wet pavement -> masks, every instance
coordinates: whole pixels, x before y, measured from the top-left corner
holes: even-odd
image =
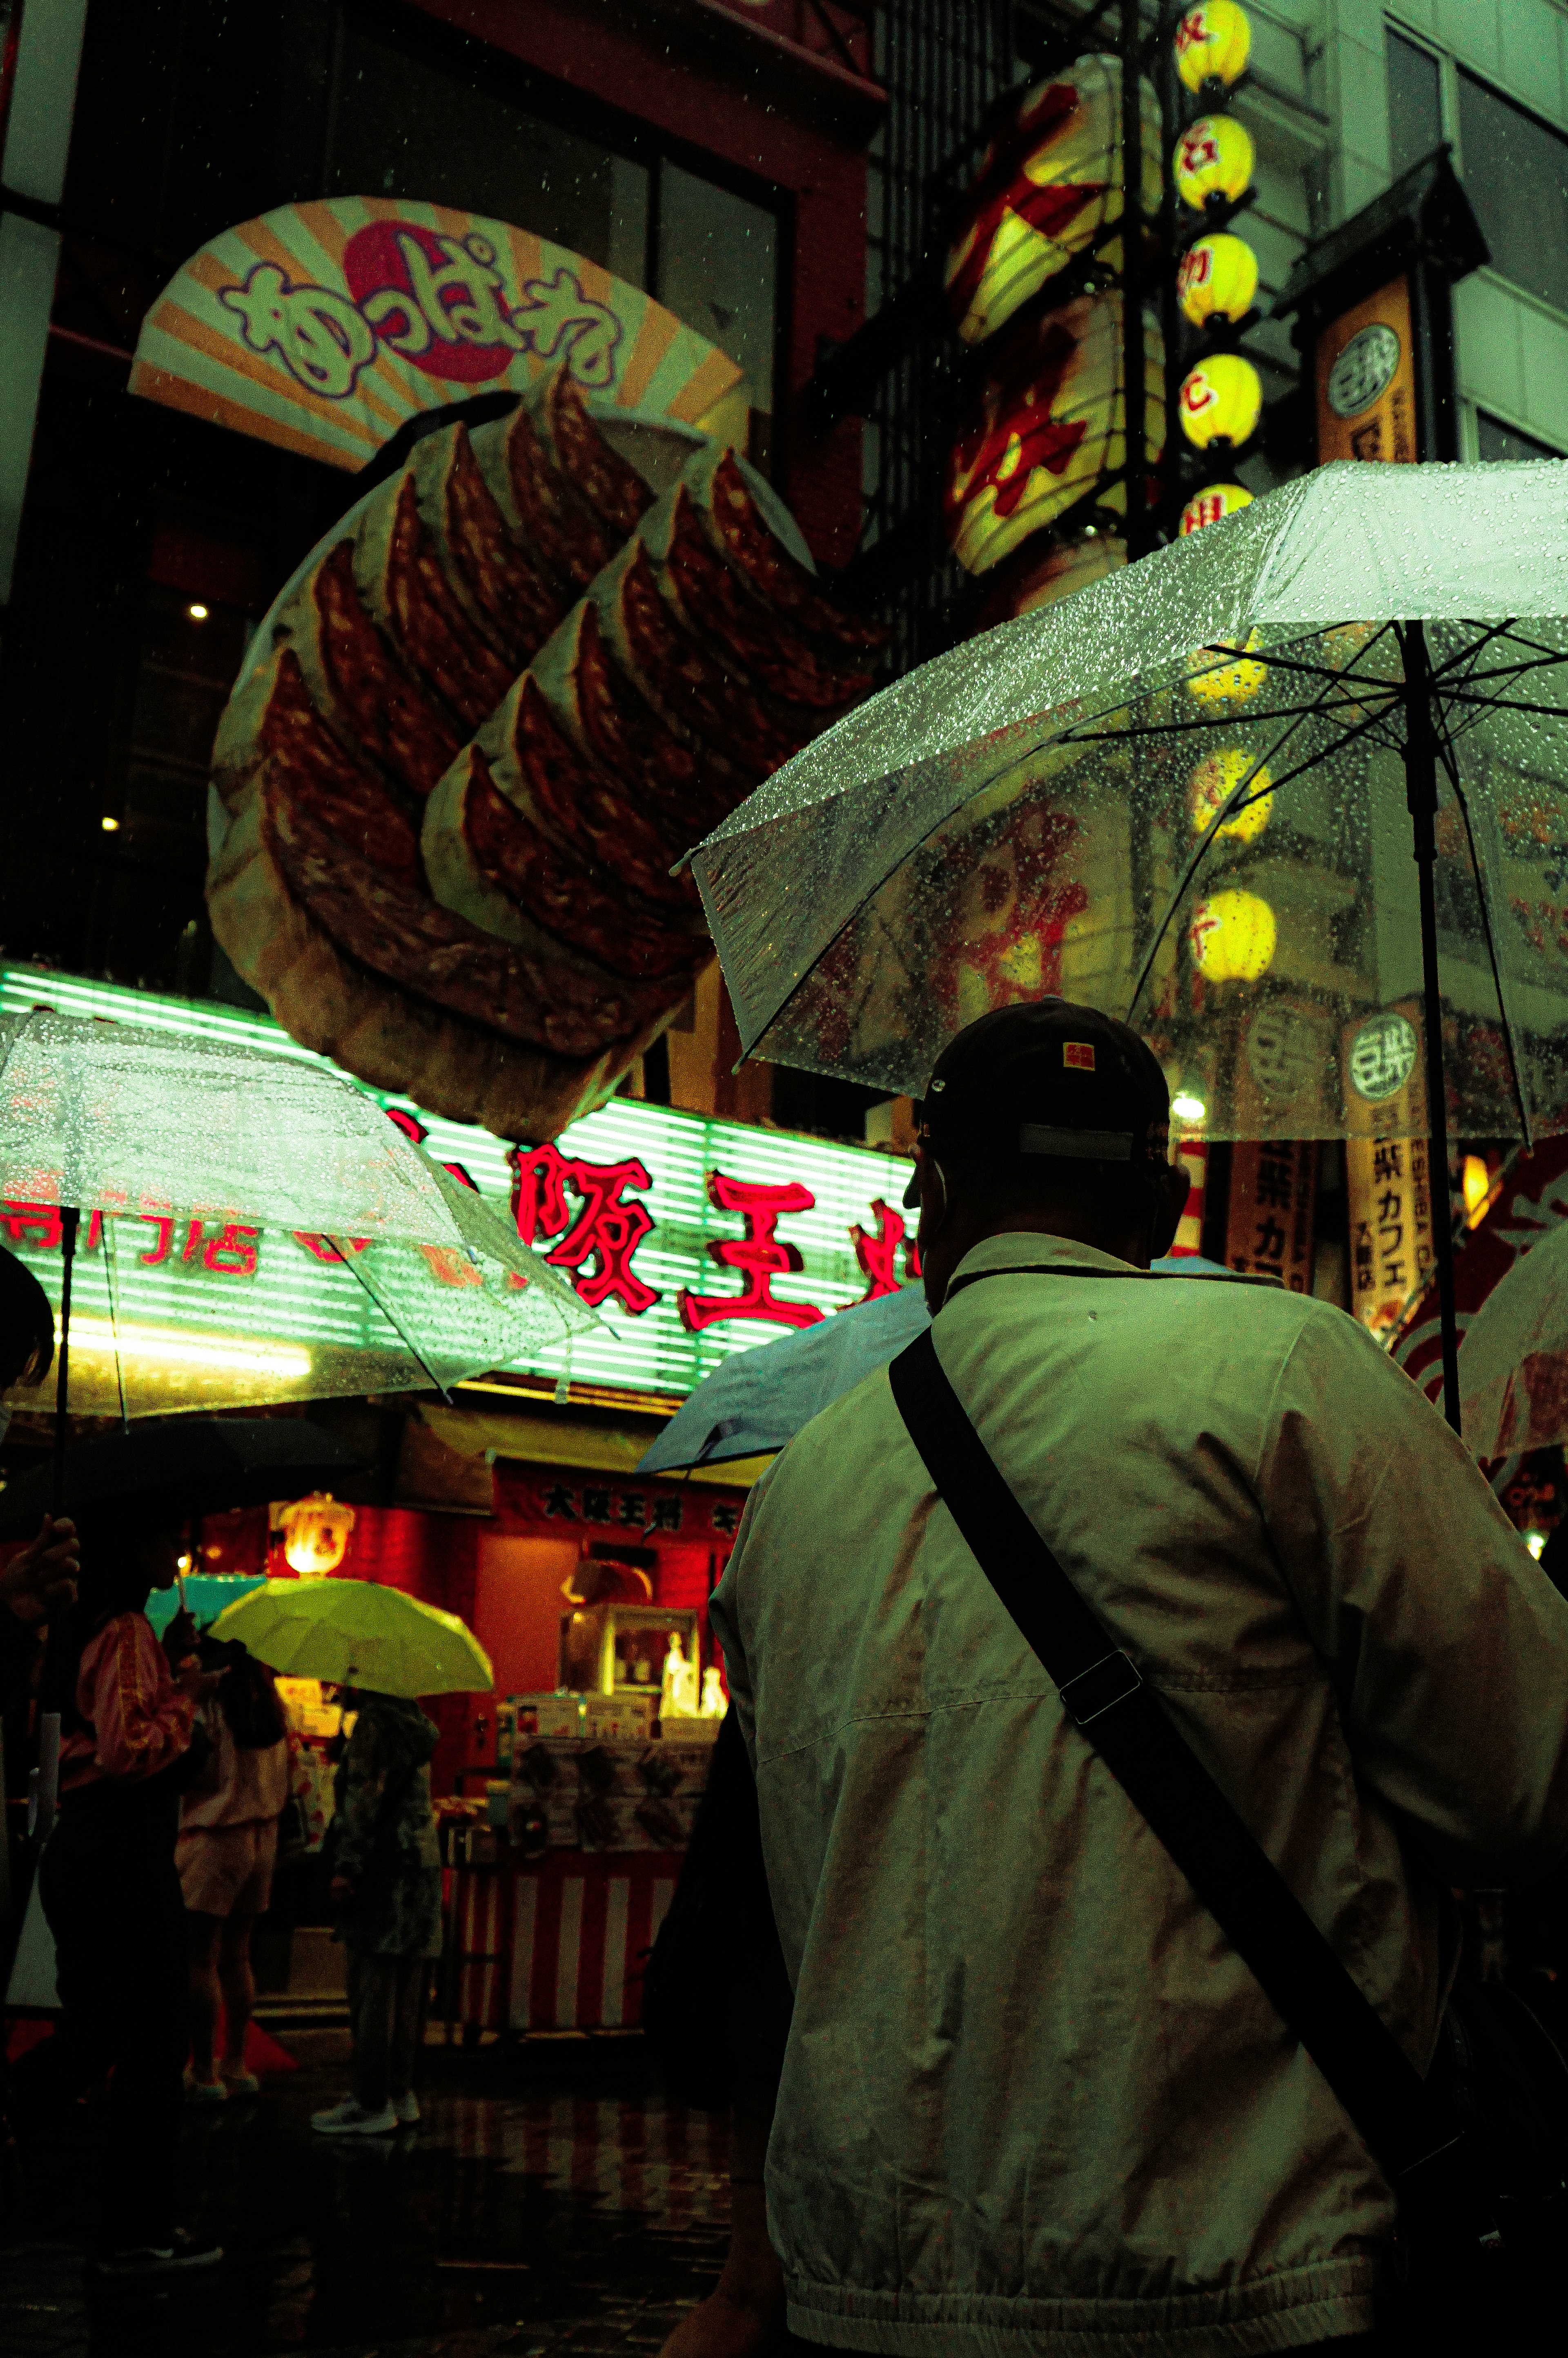
[[[284,2033],[300,2068],[253,2101],[187,2115],[187,2223],[224,2242],[222,2269],[158,2287],[93,2286],[85,2278],[78,2201],[81,2109],[49,2102],[38,2074],[17,2103],[18,2136],[0,2158],[0,2346],[9,2358],[279,2358],[294,2351],[329,2358],[479,2358],[493,2351],[525,2358],[653,2358],[681,2312],[711,2288],[721,2261],[728,2210],[723,2122],[666,2105],[642,2089],[641,2043],[427,2050],[420,2127],[384,2140],[328,2140],[309,2132],[308,2115],[345,2089],[346,2033]]]

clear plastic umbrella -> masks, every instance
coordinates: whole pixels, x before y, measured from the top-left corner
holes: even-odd
[[[59,1402],[81,1409],[135,1415],[450,1383],[554,1345],[595,1323],[593,1312],[477,1195],[421,1151],[365,1094],[324,1065],[150,1028],[69,1018],[46,1009],[0,1022],[0,1192],[9,1209],[57,1218],[64,1252]],[[234,1289],[276,1237],[288,1265],[310,1270],[316,1329],[305,1345],[276,1317],[280,1288]]]
[[[917,1095],[941,1046],[969,1019],[1006,1001],[1059,992],[1129,1019],[1151,1040],[1178,1093],[1203,1106],[1208,1137],[1426,1136],[1441,1171],[1449,1125],[1472,1137],[1528,1139],[1568,1123],[1568,466],[1330,466],[1075,596],[963,644],[873,698],[776,773],[691,855],[748,1053]],[[1445,1317],[1446,1407],[1457,1418],[1450,1238],[1435,1221]]]

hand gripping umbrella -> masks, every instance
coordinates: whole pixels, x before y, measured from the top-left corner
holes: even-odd
[[[62,1480],[71,1353],[73,1279],[92,1292],[81,1325],[91,1379],[76,1403],[133,1415],[431,1385],[438,1388],[560,1341],[595,1322],[593,1313],[476,1195],[423,1152],[369,1097],[323,1063],[159,1028],[65,1018],[46,1008],[0,1022],[0,1198],[58,1215],[62,1262],[56,1416],[56,1483]],[[234,1335],[231,1289],[200,1285],[203,1271],[250,1254],[267,1231],[282,1231],[285,1271],[308,1253],[324,1330],[306,1350],[289,1328],[291,1295],[277,1282],[245,1295],[248,1333]]]
[[[690,854],[747,1053],[916,1095],[947,1039],[989,1007],[1053,992],[1086,1001],[1135,1023],[1214,1137],[1429,1139],[1447,1416],[1460,1418],[1446,1174],[1448,1134],[1530,1141],[1568,1120],[1568,464],[1524,466],[1331,465],[1068,599],[985,633],[900,681],[812,743]]]

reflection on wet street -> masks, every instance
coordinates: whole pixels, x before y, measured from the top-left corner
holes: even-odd
[[[532,2051],[428,2050],[419,2128],[391,2139],[330,2141],[309,2132],[309,2112],[342,2093],[347,2035],[317,2030],[287,2036],[302,2068],[253,2101],[187,2116],[189,2223],[223,2240],[222,2268],[157,2288],[94,2287],[85,2280],[78,2201],[81,2115],[24,2097],[18,2142],[6,2152],[0,2229],[0,2345],[8,2354],[94,2353],[94,2358],[204,2358],[308,2351],[326,2358],[470,2358],[494,2351],[537,2358],[547,2353],[655,2353],[681,2310],[710,2288],[720,2261],[727,2211],[723,2125],[642,2094],[638,2042]]]

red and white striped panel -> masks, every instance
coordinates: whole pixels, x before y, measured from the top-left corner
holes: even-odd
[[[682,1861],[680,1854],[625,1854],[600,1858],[561,1852],[518,1872],[514,1895],[509,2022],[514,2030],[633,2027],[640,2021],[643,1962],[669,1906]]]
[[[452,1896],[455,1944],[460,1961],[457,1969],[455,2020],[493,2030],[506,2028],[514,1876],[509,1861],[492,1868],[458,1868]]]
[[[1184,1137],[1178,1140],[1173,1159],[1184,1166],[1189,1179],[1188,1196],[1171,1250],[1171,1258],[1201,1255],[1202,1249],[1206,1193],[1208,1150],[1207,1142]]]

